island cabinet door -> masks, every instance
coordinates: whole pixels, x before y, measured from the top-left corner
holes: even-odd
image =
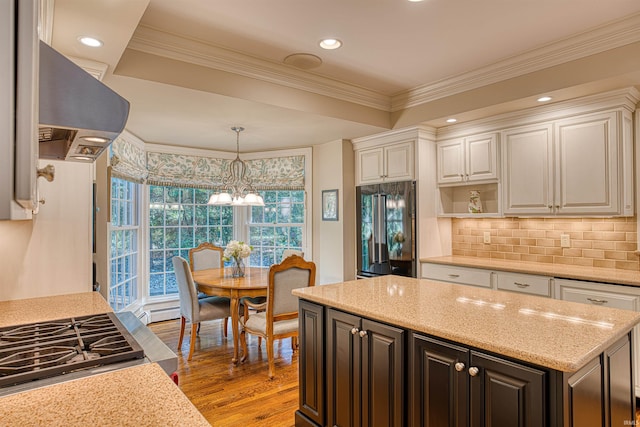
[[[541,427],[547,424],[545,381],[546,372],[474,351],[471,351],[470,364],[468,371],[470,377],[470,427],[501,427],[505,426],[530,427]]]
[[[404,409],[405,330],[335,310],[329,309],[327,313],[327,343],[327,425],[344,427],[353,426],[403,426],[405,418]]]
[[[468,403],[469,381],[467,371],[469,355],[469,349],[420,335],[413,334],[410,358],[410,384],[409,409],[410,425],[417,427],[466,427],[468,423]]]
[[[299,379],[299,412],[318,426],[324,425],[324,311],[323,306],[301,300],[299,304]],[[296,424],[305,425],[302,418]],[[296,417],[301,416],[297,412]]]
[[[327,426],[361,426],[360,409],[360,338],[358,333],[360,329],[360,318],[340,311],[327,309],[326,334],[327,392]]]

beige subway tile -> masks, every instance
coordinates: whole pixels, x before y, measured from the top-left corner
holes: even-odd
[[[556,248],[547,248],[534,246],[530,246],[529,249],[529,253],[532,254],[540,255],[544,255],[546,254],[546,250],[552,250]]]
[[[573,222],[571,225],[571,230],[574,231],[592,231],[592,224],[588,222]]]
[[[521,254],[515,253],[505,253],[505,259],[508,260],[520,260],[521,258]]]
[[[454,243],[456,244],[452,244],[452,247],[459,249],[471,249],[471,244],[469,243]]]
[[[477,251],[470,250],[467,250],[463,251],[463,253],[464,256],[469,256],[473,257],[477,256]]]
[[[463,236],[463,242],[468,243],[475,243],[477,239],[475,236],[470,236],[471,235],[467,236]]]
[[[621,251],[633,251],[637,250],[637,243],[629,242],[624,241],[626,242],[615,242],[615,249]]]
[[[544,230],[553,230],[553,223],[549,222],[542,221],[537,224],[537,229]]]
[[[520,228],[520,223],[517,221],[509,221],[504,224],[504,228],[507,229],[515,230]]]
[[[594,223],[593,226],[592,230],[595,231],[614,231],[614,224],[610,222],[605,222],[601,223]]]
[[[503,245],[499,244],[498,246],[497,244],[497,250],[500,252],[513,252],[513,246],[511,245]]]
[[[543,256],[540,255],[536,256],[536,262],[549,263],[553,263],[553,257],[551,256]]]
[[[518,253],[524,254],[528,254],[529,252],[529,248],[530,247],[526,246],[516,245],[518,246],[513,246],[513,252]]]
[[[558,246],[560,245],[559,241],[558,241],[551,239],[546,239],[542,238],[544,239],[537,239],[536,241],[536,245],[538,246],[551,247]]]
[[[628,235],[631,234],[635,236],[635,233],[615,232],[604,232],[604,238],[605,240],[614,241],[628,241]]]
[[[621,260],[625,260],[627,259],[626,254],[625,252],[611,251],[604,251],[604,258],[606,259]]]
[[[507,239],[505,237],[491,236],[491,239],[492,243],[499,244],[505,244]]]
[[[631,232],[635,232],[637,231],[637,227],[635,223],[623,222],[625,223],[614,223],[614,230],[617,231]]]
[[[571,242],[571,246],[577,248],[583,248],[590,249],[592,248],[592,244],[593,242],[589,240],[576,240],[572,239]]]
[[[604,250],[587,249],[583,249],[583,257],[589,258],[600,259],[604,259]]]
[[[491,258],[499,259],[503,259],[505,258],[505,254],[501,252],[491,252]]]
[[[613,260],[595,259],[594,259],[593,267],[611,268],[615,268],[615,264],[617,262]]]
[[[483,231],[478,228],[470,230],[469,234],[473,236],[481,236],[483,235]]]
[[[637,234],[635,233],[631,233],[627,232],[625,238],[626,236],[625,240],[629,242],[636,242],[637,240]]]
[[[584,222],[596,223],[600,223],[604,221],[604,218],[590,217],[583,217],[582,220]]]
[[[545,255],[549,255],[560,256],[564,255],[563,252],[563,248],[559,247],[554,247],[552,248],[548,247],[546,248],[545,249]]]
[[[478,250],[476,256],[483,258],[490,258],[491,251]]]
[[[530,238],[521,238],[520,240],[520,244],[525,245],[531,246],[535,246],[536,244],[536,239]]]
[[[498,230],[497,231],[497,235],[503,237],[512,237],[512,230],[510,229],[500,229]]]
[[[561,234],[564,234],[564,232],[559,230],[551,230],[545,232],[545,238],[552,239],[560,239]]]
[[[452,236],[452,243],[464,242],[464,236],[460,235],[456,235]]]
[[[520,245],[521,243],[521,239],[519,238],[508,237],[506,238],[504,243],[510,245]]]
[[[528,235],[531,238],[544,238],[546,234],[545,231],[541,230],[535,230],[531,229],[533,230],[529,230]]]
[[[615,268],[627,270],[631,270],[636,271],[640,269],[640,264],[638,261],[634,262],[624,261],[616,261],[615,266]]]
[[[573,241],[573,239],[578,239],[582,240],[583,238],[583,232],[579,231],[571,231],[567,233]]]
[[[561,255],[569,257],[582,257],[583,250],[578,248],[560,248],[561,250]]]
[[[636,252],[625,252],[627,257],[626,259],[629,261],[636,261],[636,262],[640,260],[640,257],[638,253]]]
[[[452,255],[459,256],[463,256],[465,251],[461,249],[453,248],[452,249]]]
[[[573,260],[574,265],[585,266],[587,266],[592,267],[594,263],[594,259],[588,258],[576,257],[578,258],[574,258],[574,262]]]
[[[474,243],[470,245],[470,249],[475,250],[486,250],[485,245],[482,243]]]
[[[521,261],[536,262],[537,262],[538,255],[522,254],[521,254]]]
[[[553,263],[558,264],[574,265],[573,264],[574,258],[571,257],[555,256],[553,258]]]
[[[584,232],[583,233],[583,238],[586,240],[603,240],[605,239],[604,234],[604,232],[596,232],[592,231],[588,232],[586,231]]]
[[[478,223],[478,228],[483,230],[487,230],[492,228],[492,223],[489,221],[482,221]]]
[[[616,242],[603,240],[596,240],[592,242],[592,248],[594,249],[611,250],[615,250],[615,246]]]
[[[512,236],[514,237],[523,238],[528,237],[528,230],[518,229],[514,230],[512,230]]]

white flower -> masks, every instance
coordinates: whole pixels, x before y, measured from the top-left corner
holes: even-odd
[[[236,259],[246,258],[251,254],[252,248],[251,246],[239,241],[235,240],[231,240],[227,245],[224,251],[224,258],[226,262],[233,258]]]

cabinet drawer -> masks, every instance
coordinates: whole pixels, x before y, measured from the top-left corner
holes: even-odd
[[[515,273],[497,272],[497,289],[502,290],[513,291],[542,296],[551,296],[551,282],[549,277]]]
[[[436,264],[423,264],[422,269],[422,277],[429,279],[483,287],[490,288],[491,286],[491,271],[482,269]]]
[[[638,304],[637,305],[638,296],[621,294],[609,292],[575,288],[562,286],[560,291],[561,293],[560,298],[563,300],[583,303],[622,309],[636,311]]]

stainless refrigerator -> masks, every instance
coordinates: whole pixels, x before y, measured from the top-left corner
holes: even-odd
[[[360,186],[356,187],[357,219],[357,278],[364,278],[392,274],[412,277],[416,277],[417,270],[416,255],[416,223],[415,216],[416,210],[415,181],[398,182]]]

